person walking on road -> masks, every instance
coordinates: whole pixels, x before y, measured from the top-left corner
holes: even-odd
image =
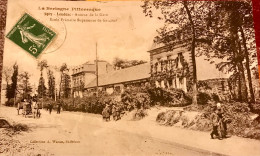
[[[61,101],[58,101],[57,106],[57,114],[60,114],[61,108]]]
[[[218,116],[219,125],[220,133],[222,134],[220,134],[222,138],[226,138],[227,136],[227,120],[226,122],[227,118],[226,119],[225,114],[221,104],[219,103],[217,103],[217,110],[216,112]]]
[[[51,114],[53,107],[52,103],[50,103],[49,106],[49,114]]]

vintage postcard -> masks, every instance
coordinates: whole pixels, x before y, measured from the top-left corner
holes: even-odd
[[[8,0],[7,4],[4,37],[0,113],[0,156],[139,156],[204,156],[211,155],[260,156],[260,100],[256,37],[252,0],[230,1],[188,1],[176,0],[108,1],[69,1],[47,0]]]

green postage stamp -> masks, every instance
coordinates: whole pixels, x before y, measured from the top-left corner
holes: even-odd
[[[30,14],[25,13],[19,20],[7,35],[6,37],[35,57],[37,58],[47,46],[53,40],[56,35],[56,33],[29,15]]]

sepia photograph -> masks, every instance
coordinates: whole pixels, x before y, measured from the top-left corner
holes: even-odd
[[[134,1],[87,1],[45,0],[7,0],[6,5],[6,13],[1,18],[6,18],[3,43],[3,53],[0,113],[0,156],[190,156],[260,156],[260,101],[259,78],[256,41],[252,0],[228,1],[146,0]]]

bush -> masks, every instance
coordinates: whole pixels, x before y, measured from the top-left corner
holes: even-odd
[[[133,115],[133,120],[140,120],[144,118],[144,117],[148,115],[146,111],[143,109],[138,109],[137,111],[136,109]]]
[[[244,137],[258,139],[260,139],[260,118],[259,114],[255,119],[252,119],[251,115],[252,115],[248,106],[248,103],[233,102],[231,103],[223,103],[222,106],[223,109],[225,114],[225,118],[226,118],[230,119],[228,125],[228,134]],[[209,101],[208,104],[204,105],[199,105],[195,106],[193,105],[189,106],[184,109],[187,112],[191,113],[195,111],[199,111],[201,113],[192,118],[192,120],[189,124],[185,123],[188,121],[185,116],[185,112],[181,116],[180,121],[181,121],[184,128],[187,128],[195,130],[205,131],[209,131],[213,128],[212,127],[210,120],[210,116],[212,112],[212,108],[216,106],[216,102],[213,102]],[[156,121],[164,125],[175,125],[179,119],[177,114],[176,116],[176,111],[170,110],[172,111],[168,111],[164,112],[158,114]]]
[[[232,135],[235,135],[243,137],[248,137],[257,139],[260,134],[258,125],[257,118],[254,120],[252,120],[251,115],[250,109],[249,108],[248,103],[234,102],[230,103],[223,103],[222,105],[226,118],[231,119],[231,123],[228,124],[228,133]],[[209,117],[211,113],[211,108],[217,105],[216,104],[215,102],[209,102],[209,104],[204,106],[205,107],[201,107],[202,115],[198,116],[198,122],[200,122],[205,119],[209,121]]]
[[[156,121],[160,123],[160,122],[164,122],[166,119],[165,118],[165,114],[167,113],[164,112],[160,112],[157,116]]]
[[[14,98],[12,98],[7,101],[5,103],[6,106],[14,106]]]
[[[113,96],[101,96],[101,94],[99,98],[92,96],[80,98],[79,97],[75,98],[63,99],[62,104],[63,109],[67,111],[74,111],[85,112],[98,114],[102,114],[102,110],[104,109],[106,104],[113,99]]]
[[[209,94],[203,92],[199,92],[197,96],[197,100],[198,104],[202,104],[203,105],[207,104],[210,99],[211,101],[211,98]]]
[[[220,99],[218,95],[214,93],[210,96],[212,96],[212,100],[216,102],[220,102]]]
[[[183,90],[179,89],[174,89],[166,90],[162,88],[158,88],[152,87],[153,88],[148,88],[148,92],[150,97],[151,102],[151,106],[158,104],[162,105],[163,106],[185,106],[191,104],[191,100],[192,101],[190,96],[186,94]]]
[[[18,123],[19,124],[14,124],[12,127],[12,128],[14,131],[15,132],[25,131],[29,131],[29,127],[27,125]]]
[[[200,125],[199,124],[195,122],[197,121],[196,119],[199,113],[195,112],[194,113],[190,113],[180,110],[167,110],[169,111],[159,113],[157,117],[156,121],[162,125],[171,126],[177,126],[177,127],[193,129],[198,125]],[[200,124],[202,126],[199,127],[203,128],[204,125]]]
[[[126,107],[126,110],[131,111],[134,109],[145,109],[149,108],[151,104],[150,101],[150,97],[148,93],[144,92],[138,92],[133,89],[128,89],[124,91],[121,96],[121,101],[124,106],[125,109]]]
[[[256,101],[256,103],[252,104],[252,108],[253,106],[252,110],[253,112],[260,115],[260,101]]]

